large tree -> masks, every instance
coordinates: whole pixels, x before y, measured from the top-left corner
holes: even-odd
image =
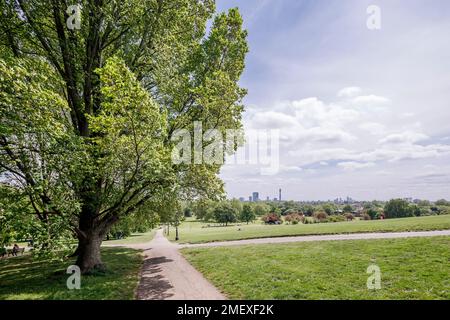
[[[194,121],[201,121],[204,129],[241,129],[242,99],[247,92],[238,85],[248,47],[238,9],[215,15],[214,0],[89,0],[79,1],[81,12],[80,29],[68,27],[67,22],[70,17],[69,2],[61,0],[7,0],[0,3],[0,117],[0,165],[3,181],[25,196],[37,219],[48,233],[41,246],[45,249],[58,242],[64,231],[71,230],[78,240],[77,263],[85,273],[103,267],[99,245],[112,226],[122,218],[138,211],[163,212],[176,207],[176,199],[212,197],[223,193],[223,184],[217,176],[221,164],[174,164],[171,160],[174,133],[179,129],[192,130]],[[213,22],[208,34],[206,25],[211,18]]]

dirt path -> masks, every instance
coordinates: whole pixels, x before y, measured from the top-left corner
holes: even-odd
[[[149,244],[131,245],[127,246],[144,250],[145,260],[141,272],[141,276],[137,291],[137,299],[142,300],[222,300],[226,298],[194,268],[192,267],[178,251],[178,246],[169,242],[163,235],[162,230],[158,230],[153,240]]]
[[[399,238],[420,237],[447,236],[450,236],[450,230],[445,230],[441,231],[405,232],[391,233],[361,233],[347,234],[325,235],[298,236],[286,237],[263,238],[215,242],[196,244],[182,244],[177,247],[182,248],[192,248],[211,247],[234,246],[244,245],[263,244],[289,243],[296,242],[326,241],[349,240],[380,239],[390,239]]]

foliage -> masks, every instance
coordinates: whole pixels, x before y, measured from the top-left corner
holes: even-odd
[[[316,210],[313,206],[307,205],[302,208],[302,210],[305,215],[310,217],[314,215],[314,213]]]
[[[237,210],[231,203],[223,202],[218,205],[214,210],[214,220],[218,223],[224,224],[225,226],[229,224],[227,223],[232,223],[237,221],[237,217],[238,213]]]
[[[379,211],[373,208],[370,208],[366,210],[365,213],[366,214],[370,216],[371,220],[377,219],[378,217]]]
[[[323,211],[319,211],[319,212],[314,213],[313,218],[314,216],[314,219],[320,222],[326,222],[328,218],[328,214],[327,213]]]
[[[333,213],[336,211],[336,207],[334,205],[330,204],[325,204],[327,205],[322,206],[323,211],[329,215],[335,214]]]
[[[328,222],[341,222],[346,221],[346,220],[345,216],[341,215],[332,215],[328,217]]]
[[[409,217],[414,216],[414,208],[406,201],[402,199],[395,199],[391,200],[385,205],[384,210],[387,219],[388,218],[398,218]]]
[[[253,222],[256,218],[256,215],[251,205],[247,204],[244,204],[241,212],[239,218],[240,221],[245,222],[248,224],[249,222]]]
[[[436,207],[437,206],[450,206],[450,201],[448,201],[444,199],[441,199],[435,202]]]
[[[260,217],[264,215],[265,215],[270,212],[270,207],[267,205],[263,203],[259,203],[254,206],[254,211],[256,216]]]
[[[352,213],[354,209],[353,208],[351,205],[345,205],[343,208],[344,213]]]
[[[267,224],[281,224],[282,222],[281,216],[275,213],[269,213],[262,217],[262,221]]]
[[[218,176],[220,164],[175,164],[171,162],[171,152],[174,146],[173,135],[177,129],[192,131],[194,121],[201,121],[205,129],[214,128],[222,131],[241,128],[242,100],[247,91],[237,84],[245,66],[244,61],[248,48],[242,19],[237,9],[214,15],[215,5],[213,0],[139,1],[135,0],[81,1],[81,30],[66,29],[67,3],[47,0],[25,1],[7,1],[0,4],[1,25],[0,42],[0,166],[10,185],[25,196],[42,230],[47,232],[47,243],[41,247],[57,249],[60,238],[68,239],[76,237],[79,243],[77,253],[84,271],[101,263],[100,256],[88,263],[82,253],[108,233],[113,225],[143,208],[152,216],[157,211],[162,221],[171,221],[178,205],[174,199],[218,199],[223,193],[223,184]]]
[[[192,209],[189,207],[185,207],[183,213],[184,211],[184,217],[189,218],[187,217],[192,217]]]
[[[292,213],[290,214],[285,216],[284,219],[287,223],[297,224],[304,221],[304,217],[301,215],[297,213]]]
[[[362,221],[363,220],[367,220],[365,221],[369,220],[372,220],[371,216],[369,214],[365,213],[364,212],[361,216]]]
[[[353,221],[355,218],[353,214],[349,213],[348,213],[344,215],[346,216],[344,217],[348,220],[346,221]]]

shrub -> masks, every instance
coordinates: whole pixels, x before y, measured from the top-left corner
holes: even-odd
[[[286,222],[294,224],[298,224],[301,221],[303,221],[304,217],[301,215],[297,213],[292,213],[284,217]]]
[[[332,215],[334,216],[329,216],[328,221],[331,222],[342,222],[346,220],[346,218],[342,215]]]
[[[345,217],[347,221],[351,221],[354,220],[355,216],[354,218],[353,214],[349,213],[348,212],[345,216]]]
[[[313,215],[316,220],[322,222],[326,222],[328,218],[328,216],[326,212],[321,211],[319,212],[314,213],[314,215]]]
[[[414,208],[406,201],[402,199],[394,199],[387,202],[384,209],[386,216],[386,218],[398,218],[409,217],[414,216]]]
[[[364,220],[370,220],[372,219],[370,215],[366,213],[365,213],[361,215],[361,219]]]
[[[345,207],[344,205],[343,211],[346,213],[351,213],[353,211],[353,207],[350,205],[346,205]]]
[[[262,217],[262,220],[267,224],[281,224],[282,222],[281,217],[275,213],[269,213]]]
[[[373,208],[370,208],[366,210],[365,214],[368,214],[372,220],[377,219],[378,215],[378,211],[377,210]]]

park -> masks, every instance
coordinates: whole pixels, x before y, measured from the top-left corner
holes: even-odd
[[[174,299],[189,295],[188,299],[279,299],[283,300],[326,299],[448,299],[448,271],[446,267],[449,257],[450,215],[434,215],[419,217],[398,218],[382,220],[364,220],[356,219],[352,221],[271,225],[264,223],[261,217],[247,224],[238,221],[228,226],[215,225],[214,221],[205,222],[189,216],[180,224],[171,228],[164,224],[144,233],[133,233],[123,239],[103,241],[102,255],[108,267],[106,272],[83,276],[81,282],[81,290],[67,290],[65,281],[68,276],[64,269],[71,261],[33,260],[30,253],[0,260],[0,299]],[[366,290],[367,267],[374,263],[380,267],[382,274],[381,290]],[[186,280],[170,272],[185,270],[186,265],[191,269]],[[171,281],[173,287],[164,285],[164,281],[154,279],[161,276]],[[178,229],[180,239],[176,243],[174,227]]]
[[[0,1],[0,300],[450,300],[450,224],[449,177],[450,135],[446,115],[449,99],[447,57],[442,55],[448,34],[436,34],[435,20],[445,23],[444,8],[411,6],[401,11],[387,3],[374,9],[352,0],[346,5],[337,2],[328,6],[315,1],[161,0],[61,1],[49,0]],[[384,12],[418,21],[425,31],[394,30],[381,19]],[[211,308],[185,305],[180,312],[186,315],[210,314]],[[257,305],[242,312],[262,312]]]

